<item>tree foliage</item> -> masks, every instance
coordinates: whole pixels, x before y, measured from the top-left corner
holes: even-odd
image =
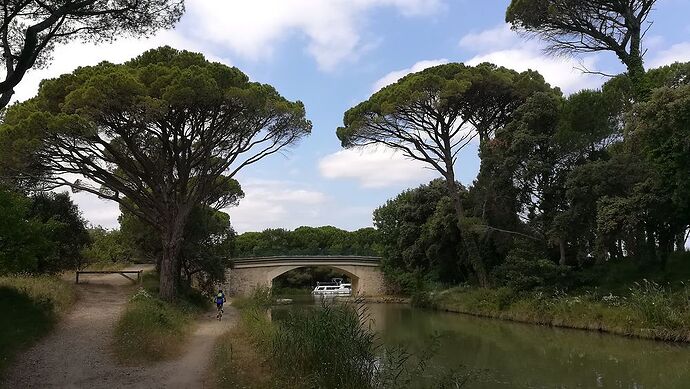
[[[5,189],[0,189],[0,255],[0,273],[52,273],[80,267],[83,261],[81,251],[90,241],[84,221],[75,205],[66,193],[41,193],[31,197]]]
[[[1,66],[5,72],[4,78],[0,79],[0,109],[4,108],[10,101],[16,87],[29,69],[44,66],[50,63],[52,52],[55,46],[72,40],[99,42],[107,41],[127,36],[149,36],[159,30],[172,27],[179,19],[184,10],[183,0],[5,0],[0,11],[0,42],[2,42],[3,60]]]
[[[225,280],[225,272],[230,263],[234,250],[235,232],[231,225],[229,215],[207,206],[197,206],[191,212],[189,221],[185,228],[180,256],[181,265],[176,276],[188,286],[195,280],[204,290]],[[119,219],[120,225],[119,236],[129,249],[132,257],[143,262],[156,263],[159,268],[163,251],[160,239],[157,238],[156,231],[150,226],[123,208]]]
[[[453,63],[438,66],[405,76],[397,82],[384,88],[365,101],[347,111],[344,116],[344,126],[337,129],[337,135],[344,147],[359,147],[375,145],[383,145],[403,153],[406,157],[422,161],[440,173],[444,178],[457,216],[459,232],[475,274],[482,285],[488,285],[488,275],[476,242],[471,221],[467,219],[455,178],[455,172],[458,153],[478,136],[483,143],[487,142],[493,133],[511,120],[517,108],[534,93],[552,91],[538,73],[530,71],[520,73],[490,64],[481,64],[475,67]]]
[[[380,237],[383,248],[383,267],[391,282],[404,291],[411,292],[415,289],[416,277],[409,277],[405,274],[424,274],[432,281],[447,283],[455,283],[467,280],[468,266],[457,227],[457,220],[445,182],[439,178],[429,183],[403,192],[374,211],[374,224],[380,232]]]
[[[119,230],[108,230],[102,227],[96,227],[88,230],[92,242],[82,251],[87,264],[98,263],[127,263],[136,259],[134,249]]]
[[[565,288],[579,281],[572,278],[571,269],[582,269],[612,261],[627,261],[642,269],[664,266],[673,251],[684,251],[690,229],[688,214],[690,195],[687,179],[690,174],[688,134],[690,112],[688,64],[675,64],[647,71],[639,81],[649,89],[649,94],[635,98],[628,74],[615,77],[598,90],[584,90],[565,97],[547,90],[534,92],[514,110],[509,120],[493,131],[493,135],[480,146],[481,169],[477,179],[460,197],[466,214],[480,220],[474,227],[481,227],[478,242],[482,258],[494,283],[521,290],[554,286]],[[428,185],[405,191],[375,211],[375,222],[381,233],[386,274],[409,292],[414,292],[419,280],[454,284],[468,279],[469,256],[454,230],[447,192],[434,180]]]
[[[628,74],[634,79],[639,79],[644,72],[643,61],[644,54],[641,50],[641,41],[651,24],[648,18],[657,0],[512,0],[506,12],[506,22],[511,23],[514,29],[537,35],[550,43],[548,51],[567,54],[586,52],[613,51],[628,70]]]
[[[178,260],[185,227],[195,206],[224,207],[238,202],[237,182],[232,179],[241,169],[296,143],[311,131],[311,123],[306,119],[303,103],[286,101],[272,86],[252,82],[238,69],[207,61],[202,55],[163,47],[146,53],[123,65],[103,64],[82,68],[53,80],[44,81],[37,97],[10,108],[0,129],[0,148],[16,158],[2,164],[16,175],[54,185],[65,185],[115,201],[156,229],[163,247],[160,296],[171,301],[176,295],[175,275],[181,265]],[[65,173],[81,175],[86,179],[68,180]],[[17,154],[29,157],[16,160]]]
[[[235,257],[275,256],[282,255],[358,255],[367,256],[380,254],[378,231],[372,228],[364,228],[354,231],[347,231],[330,226],[314,227],[303,226],[291,231],[279,228],[266,230],[259,232],[246,232],[237,236],[235,243]]]

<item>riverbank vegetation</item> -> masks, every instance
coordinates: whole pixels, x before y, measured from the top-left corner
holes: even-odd
[[[169,303],[158,298],[157,293],[159,286],[158,274],[152,273],[145,273],[141,288],[130,298],[122,314],[115,325],[113,347],[119,360],[125,363],[135,363],[164,360],[174,358],[182,352],[186,343],[193,332],[196,317],[210,308],[210,300],[195,290],[190,289],[181,291],[179,300],[174,303]]]
[[[427,367],[427,362],[434,352],[435,340],[429,339],[429,350],[419,355],[410,354],[404,347],[393,348],[384,347],[371,327],[370,318],[365,304],[360,301],[323,303],[320,307],[307,307],[272,313],[269,309],[271,302],[270,289],[260,288],[252,297],[233,301],[233,305],[239,309],[241,319],[238,327],[233,333],[235,337],[225,336],[217,345],[214,361],[216,381],[220,387],[246,386],[255,373],[248,372],[248,363],[259,363],[258,369],[265,372],[259,386],[249,385],[253,387],[273,387],[277,386],[293,388],[311,387],[368,388],[419,387],[452,388],[462,387],[475,376],[462,368],[452,372],[431,372]],[[423,372],[426,378],[423,382],[418,380]]]
[[[15,354],[50,332],[61,315],[67,311],[76,299],[72,284],[51,276],[1,276],[0,281],[0,342],[0,376],[11,363]]]

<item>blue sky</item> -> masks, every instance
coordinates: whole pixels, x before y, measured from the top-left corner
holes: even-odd
[[[543,43],[518,36],[504,24],[504,12],[510,0],[309,0],[187,0],[187,12],[175,30],[161,32],[148,39],[122,38],[111,44],[94,45],[75,42],[56,48],[54,61],[49,68],[31,71],[17,91],[18,101],[34,94],[41,79],[69,72],[81,65],[92,65],[104,60],[122,62],[146,50],[163,44],[204,53],[208,58],[238,67],[256,81],[272,84],[287,98],[304,102],[313,125],[312,135],[290,150],[247,168],[237,177],[247,194],[239,206],[227,210],[238,232],[275,227],[293,228],[303,225],[332,225],[347,229],[370,226],[372,210],[404,189],[428,182],[437,173],[384,149],[353,151],[342,151],[334,131],[341,124],[344,111],[370,96],[374,91],[411,71],[448,61],[474,64],[487,61],[521,71],[529,68],[540,71],[550,83],[569,93],[585,88],[597,88],[604,80],[598,76],[586,75],[575,69],[580,67],[612,73],[622,72],[623,68],[612,54],[585,55],[577,58],[552,58],[542,53]],[[651,19],[654,23],[645,40],[647,67],[653,67],[677,61],[690,61],[690,0],[659,0]],[[117,227],[117,205],[81,193],[74,196],[89,221],[97,226]],[[465,184],[470,184],[476,175],[479,163],[475,144],[469,146],[460,156],[457,168],[458,177]]]

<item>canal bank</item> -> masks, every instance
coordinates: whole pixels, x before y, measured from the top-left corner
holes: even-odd
[[[638,338],[677,342],[690,342],[690,289],[683,284],[680,288],[673,289],[645,279],[643,282],[633,284],[628,293],[622,295],[604,294],[595,290],[579,294],[566,294],[562,292],[530,292],[516,293],[508,288],[491,289],[487,288],[458,287],[431,294],[429,298],[429,307],[438,310],[489,318],[556,327],[595,331]]]
[[[428,382],[452,374],[453,379],[466,379],[464,388],[686,388],[690,386],[690,372],[686,368],[690,363],[690,347],[684,343],[672,343],[616,336],[594,331],[583,331],[498,320],[392,303],[385,304],[367,303],[365,326],[374,333],[373,343],[379,359],[387,357],[388,350],[402,350],[411,356],[410,370],[414,368],[420,359],[425,359],[426,368],[423,373],[416,374],[412,381],[400,387],[435,387]],[[251,318],[245,334],[246,339],[260,340],[265,346],[255,348],[263,353],[258,359],[263,362],[264,373],[276,378],[271,364],[273,347],[266,347],[266,336],[277,326],[294,324],[303,311],[320,311],[323,307],[317,299],[302,299],[291,305],[274,306],[257,321],[256,312],[246,311],[245,316]],[[295,354],[304,352],[307,340],[289,346],[290,350],[282,349],[282,353]],[[341,355],[346,355],[345,345],[340,343]],[[239,343],[235,350],[240,353]]]

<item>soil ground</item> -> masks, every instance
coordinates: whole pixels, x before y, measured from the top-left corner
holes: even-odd
[[[135,367],[119,365],[111,352],[114,326],[129,297],[137,287],[118,274],[108,275],[84,276],[77,287],[78,299],[74,307],[61,321],[53,332],[38,343],[18,356],[3,386],[9,388],[175,388],[200,388],[213,386],[209,382],[207,372],[216,339],[225,332],[236,322],[237,314],[233,307],[228,307],[222,321],[216,321],[214,309],[199,319],[195,332],[187,345],[184,353],[176,359]],[[133,267],[126,270],[140,269],[143,267]]]

